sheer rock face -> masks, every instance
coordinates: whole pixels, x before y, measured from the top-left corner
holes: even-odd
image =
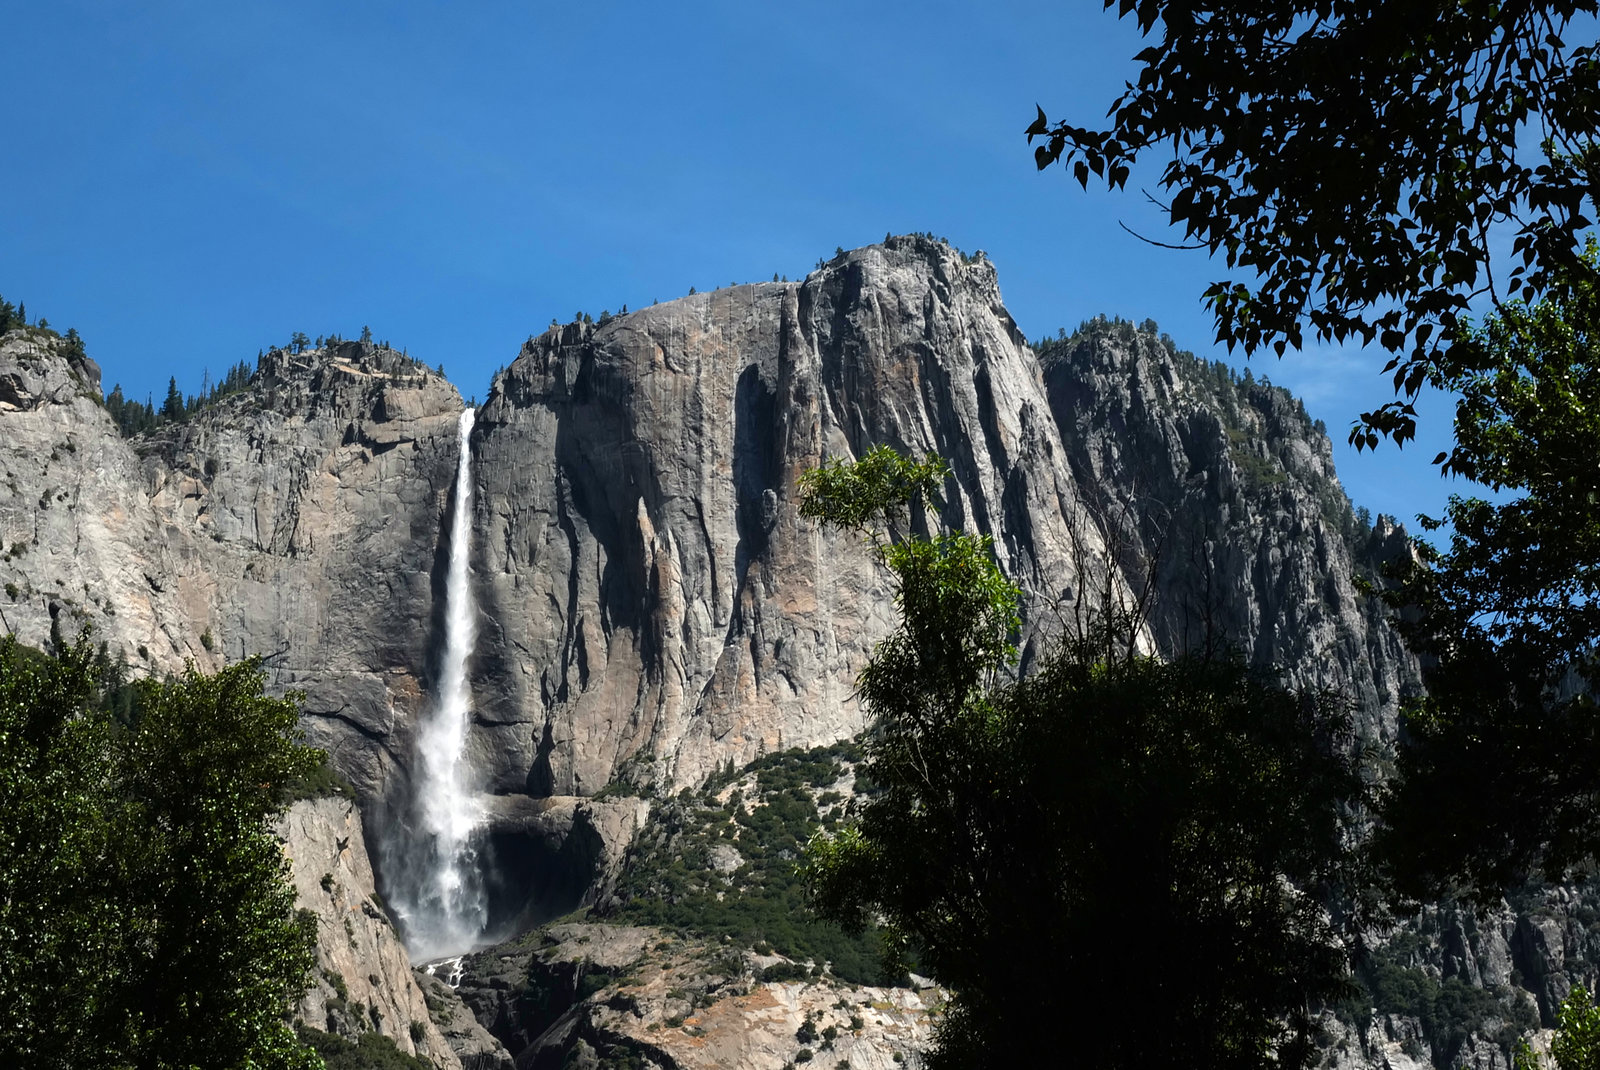
[[[1106,531],[1117,562],[1135,586],[1151,577],[1147,607],[1154,645],[1169,654],[1230,642],[1255,664],[1276,668],[1289,687],[1336,690],[1350,699],[1360,735],[1371,742],[1393,743],[1400,698],[1421,688],[1416,665],[1382,617],[1382,607],[1353,587],[1358,570],[1374,577],[1377,563],[1409,549],[1405,535],[1382,517],[1372,530],[1357,521],[1335,475],[1330,442],[1291,395],[1252,377],[1237,381],[1221,364],[1206,364],[1132,324],[1096,322],[1072,344],[1048,343],[1041,347],[1041,362],[1070,470]]]
[[[280,820],[278,831],[291,861],[298,908],[312,912],[317,926],[317,966],[312,987],[294,1011],[296,1016],[315,1028],[350,1036],[375,1030],[392,1039],[401,1052],[427,1057],[438,1070],[460,1070],[461,1062],[433,1021],[405,950],[377,894],[359,813],[352,801],[337,796],[297,801]]]
[[[146,671],[175,671],[189,658],[208,669],[248,654],[265,654],[272,687],[306,691],[305,722],[311,743],[327,748],[367,801],[383,796],[410,761],[410,727],[423,706],[434,609],[441,580],[440,529],[454,479],[459,395],[445,380],[397,353],[355,343],[294,355],[276,350],[265,358],[250,388],[159,432],[124,441],[94,396],[99,384],[55,346],[12,331],[0,345],[0,395],[28,400],[0,410],[0,536],[8,550],[0,574],[11,586],[0,608],[24,642],[43,643],[54,620],[64,635],[91,621],[98,635]]]
[[[153,668],[180,669],[187,655],[209,666],[210,659],[198,640],[203,625],[190,627],[188,612],[204,621],[204,584],[196,584],[186,562],[192,558],[192,538],[171,529],[149,499],[140,458],[119,435],[99,402],[99,371],[72,357],[61,342],[29,330],[13,330],[0,339],[0,578],[5,584],[0,606],[4,626],[24,642],[43,647],[55,626],[67,638],[91,621],[100,637]]]
[[[531,340],[495,383],[474,431],[473,569],[480,637],[472,667],[476,722],[470,749],[493,794],[587,796],[618,777],[673,789],[776,748],[833,742],[864,727],[853,677],[893,622],[892,587],[862,539],[800,518],[795,481],[808,468],[882,444],[948,459],[945,522],[993,536],[1002,564],[1026,591],[1025,659],[1099,597],[1133,598],[1154,578],[1146,645],[1170,653],[1225,633],[1299,684],[1345,688],[1376,738],[1392,737],[1396,700],[1414,677],[1394,638],[1350,587],[1352,529],[1327,442],[1280,391],[1217,382],[1208,369],[1128,327],[1033,354],[1003,307],[992,264],[910,236],[838,256],[802,282],[729,287],[593,324],[574,323]],[[123,441],[96,402],[97,369],[36,332],[14,331],[0,343],[0,536],[6,625],[33,642],[92,618],[103,637],[153,672],[266,653],[274,687],[304,689],[307,731],[370,805],[400,796],[412,761],[412,728],[425,708],[442,607],[444,522],[452,503],[460,396],[436,374],[393,351],[356,343],[265,357],[249,389],[157,433]]]
[[[424,705],[433,617],[442,585],[442,521],[454,481],[459,394],[442,378],[395,352],[346,342],[329,350],[293,355],[279,351],[264,360],[249,392],[150,442],[144,464],[153,506],[198,546],[198,572],[209,578],[215,648],[230,657],[257,652],[269,655],[273,686],[306,691],[304,712],[311,743],[327,748],[367,801],[387,793],[412,759],[410,731]]]
[[[642,776],[673,787],[693,783],[729,761],[740,765],[765,750],[835,741],[864,727],[851,682],[873,646],[892,626],[892,590],[859,535],[820,528],[799,516],[795,480],[807,469],[884,442],[915,453],[937,450],[952,463],[946,518],[960,526],[994,535],[1005,566],[1041,604],[1101,559],[1098,536],[1086,522],[1052,422],[1037,365],[1002,305],[991,264],[966,260],[945,245],[907,237],[840,256],[802,283],[739,286],[654,307],[595,326],[575,324],[534,339],[497,382],[479,420],[481,591],[490,641],[480,648],[480,693],[488,694],[497,787],[541,792],[593,792],[630,759],[651,765]]]

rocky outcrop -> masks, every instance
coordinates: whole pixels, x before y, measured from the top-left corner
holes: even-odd
[[[263,360],[249,391],[143,443],[145,483],[153,507],[195,547],[192,571],[204,597],[206,621],[217,653],[230,657],[266,653],[273,687],[305,691],[304,714],[310,742],[325,748],[365,801],[385,796],[410,767],[411,735],[432,672],[432,619],[442,581],[439,534],[454,476],[460,396],[444,379],[396,352],[347,342],[331,349],[295,355],[279,351]]]
[[[1516,1045],[1525,1039],[1536,1051],[1547,1053],[1561,1004],[1577,984],[1593,991],[1600,982],[1600,884],[1593,878],[1578,885],[1525,887],[1494,909],[1478,911],[1451,903],[1425,907],[1366,947],[1356,963],[1357,973],[1373,997],[1370,1013],[1348,1006],[1325,1020],[1330,1031],[1321,1065],[1328,1070],[1355,1070],[1370,1067],[1467,1067],[1476,1070],[1512,1070]]]
[[[1298,686],[1337,688],[1352,698],[1372,739],[1392,740],[1399,700],[1417,678],[1393,634],[1353,587],[1353,514],[1334,473],[1328,440],[1284,392],[1231,377],[1128,325],[1045,350],[1038,361],[1003,308],[993,266],[926,239],[902,238],[839,256],[799,283],[744,286],[694,296],[593,325],[578,322],[534,338],[496,383],[477,425],[483,558],[477,574],[490,631],[477,676],[489,698],[482,748],[498,791],[587,793],[625,771],[674,790],[763,751],[832,742],[864,727],[850,690],[854,673],[889,626],[884,572],[855,538],[799,519],[794,482],[803,470],[884,442],[914,453],[937,451],[951,462],[945,522],[992,536],[1004,566],[1026,591],[1029,648],[1107,596],[1131,604],[1149,592],[1147,645],[1169,654],[1224,636]]]
[[[682,938],[651,927],[568,924],[554,926],[531,939],[469,957],[460,991],[463,999],[515,1055],[521,1070],[579,1066],[629,1065],[687,1070],[731,1068],[775,1070],[809,1061],[877,1070],[909,1064],[927,1041],[945,993],[937,988],[881,988],[843,984],[835,980],[763,981],[760,974],[785,960]]]
[[[433,1022],[458,1058],[463,1070],[515,1070],[515,1062],[503,1044],[491,1034],[464,1003],[445,977],[419,969],[415,971],[416,979],[424,994]]]
[[[98,370],[79,358],[58,338],[19,328],[0,337],[0,579],[4,582],[0,621],[23,642],[43,647],[54,630],[70,638],[86,623],[140,667],[169,670],[181,668],[186,657],[208,666],[215,663],[200,641],[208,620],[206,586],[191,568],[193,539],[171,525],[149,498],[140,457],[118,433],[100,403]]]
[[[392,1039],[401,1052],[426,1057],[440,1070],[460,1070],[462,1064],[430,1016],[429,1006],[415,979],[404,947],[378,895],[367,852],[361,817],[352,801],[337,795],[296,802],[280,820],[279,832],[292,865],[292,879],[299,908],[313,915],[317,931],[317,960],[312,987],[295,1010],[296,1017],[314,1028],[350,1037],[373,1030]]]
[[[569,796],[534,798],[522,794],[485,797],[485,849],[490,860],[487,890],[491,931],[501,937],[520,932],[533,925],[594,904],[616,883],[627,847],[650,813],[650,803],[640,798],[593,799]]]

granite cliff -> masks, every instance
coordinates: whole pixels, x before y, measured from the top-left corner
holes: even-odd
[[[673,791],[770,750],[832,742],[862,730],[852,677],[891,621],[884,576],[860,540],[799,519],[794,480],[802,470],[880,442],[949,459],[946,522],[987,533],[1029,600],[1025,642],[1036,644],[1104,591],[1128,598],[1155,582],[1149,644],[1171,652],[1210,625],[1300,682],[1340,685],[1390,733],[1405,660],[1350,587],[1351,553],[1327,443],[1279,391],[1226,389],[1232,410],[1150,338],[1117,348],[1108,337],[1036,358],[1002,304],[993,264],[917,236],[839,255],[801,282],[737,286],[534,337],[493,384],[472,440],[476,478],[472,580],[482,617],[473,668],[475,757],[493,796],[589,796],[616,779]],[[8,625],[25,640],[42,641],[56,616],[95,620],[99,634],[152,672],[264,653],[277,687],[304,689],[307,728],[370,808],[402,789],[411,764],[410,735],[436,670],[442,531],[451,500],[459,394],[424,365],[364,343],[265,356],[250,388],[180,424],[124,441],[96,402],[98,370],[66,360],[23,330],[0,341],[5,483],[0,501]]]
[[[1415,664],[1383,619],[1381,605],[1355,591],[1357,573],[1375,578],[1379,563],[1406,550],[1406,536],[1384,517],[1374,527],[1356,516],[1335,475],[1330,441],[1297,399],[1266,381],[1184,353],[1154,328],[1098,320],[1088,323],[1070,339],[1046,340],[1038,349],[1052,409],[1067,454],[1067,466],[1103,525],[1121,571],[1144,581],[1146,612],[1156,648],[1169,654],[1232,642],[1257,664],[1276,667],[1289,687],[1335,690],[1350,698],[1361,736],[1377,744],[1393,742],[1399,698],[1420,686]]]
[[[801,471],[881,442],[949,459],[945,521],[992,535],[1002,564],[1026,593],[1025,660],[1104,597],[1145,605],[1144,646],[1168,654],[1227,639],[1298,686],[1337,687],[1350,698],[1365,736],[1379,750],[1394,738],[1399,699],[1417,683],[1416,668],[1351,578],[1407,546],[1390,522],[1361,523],[1338,485],[1326,436],[1286,392],[1184,354],[1154,330],[1096,320],[1071,337],[1030,348],[1002,304],[994,265],[926,237],[906,236],[834,257],[801,282],[736,286],[533,336],[493,383],[473,431],[472,584],[481,615],[470,673],[476,714],[469,749],[482,776],[495,872],[493,922],[506,932],[587,906],[604,915],[635,836],[662,808],[650,802],[775,752],[848,740],[866,727],[852,678],[893,621],[886,576],[859,540],[800,519],[794,482]],[[36,645],[85,621],[144,672],[265,654],[273,687],[305,691],[305,731],[354,785],[361,812],[320,813],[296,838],[296,858],[338,857],[310,831],[361,821],[377,836],[403,809],[414,765],[414,733],[438,669],[444,530],[452,509],[460,394],[438,374],[394,351],[361,343],[265,355],[250,386],[177,425],[124,440],[99,403],[99,369],[36,331],[0,337],[0,607],[6,627]],[[1445,937],[1415,947],[1404,968],[1477,986],[1538,984],[1541,1013],[1571,976],[1544,925],[1513,911],[1468,966]],[[364,1001],[394,1021],[416,1013],[415,990],[394,970],[377,915],[370,942],[338,972],[380,977]],[[1351,1024],[1344,1065],[1384,1065],[1386,1045],[1428,1045],[1417,1013]],[[563,1027],[590,1047],[626,1033],[593,991],[572,1002]],[[460,1023],[454,1034],[425,1025],[414,1048],[435,1053],[443,1034],[472,1066],[510,1057]],[[554,969],[581,937],[564,929],[559,953],[516,952],[516,970]],[[349,903],[375,904],[354,861],[332,876]],[[436,979],[422,980],[435,1019],[452,1018]],[[1482,1067],[1507,1065],[1488,1041],[1462,1055]],[[677,1018],[668,984],[645,1003]],[[891,1048],[864,1046],[861,1066],[885,1061]],[[793,1012],[811,996],[767,990]],[[528,1041],[526,1023],[509,1022],[501,1039]],[[744,969],[736,988],[754,994],[757,974]],[[330,898],[316,879],[301,896]],[[1465,1050],[1434,1044],[1441,1060]]]
[[[589,794],[618,776],[672,791],[766,751],[848,738],[865,725],[853,695],[853,675],[891,622],[885,578],[860,540],[799,519],[794,480],[807,468],[880,442],[918,453],[937,450],[953,464],[947,494],[952,521],[995,534],[1009,572],[1022,579],[1041,608],[1103,557],[1054,430],[1038,366],[1001,303],[993,266],[922,239],[898,239],[838,258],[801,283],[737,286],[656,306],[597,325],[573,324],[533,339],[495,383],[478,421],[482,494],[480,592],[490,639],[480,651],[487,758],[497,790]]]
[[[70,635],[83,620],[141,670],[170,673],[192,658],[204,669],[247,654],[266,654],[274,687],[305,690],[306,731],[369,798],[380,794],[407,753],[400,738],[420,707],[427,662],[438,522],[454,471],[454,418],[462,402],[449,383],[399,354],[354,343],[315,354],[272,353],[264,358],[249,391],[225,399],[193,420],[125,441],[97,402],[98,369],[60,359],[50,341],[16,330],[0,341],[5,436],[0,524],[8,549],[4,575],[17,592],[5,605],[9,625],[24,641],[41,643],[53,622]]]

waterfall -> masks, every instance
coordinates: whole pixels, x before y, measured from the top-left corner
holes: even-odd
[[[410,820],[398,831],[401,841],[390,846],[391,897],[402,920],[413,961],[425,961],[470,950],[481,940],[487,921],[487,906],[474,835],[483,817],[476,796],[478,789],[467,748],[472,719],[467,667],[475,639],[475,610],[468,574],[472,525],[472,489],[469,442],[475,414],[471,407],[462,412],[458,427],[459,451],[445,593],[445,644],[440,676],[431,712],[418,733]]]

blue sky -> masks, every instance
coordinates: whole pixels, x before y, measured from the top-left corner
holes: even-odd
[[[465,396],[484,396],[491,373],[548,322],[779,274],[800,278],[823,256],[909,230],[931,231],[995,261],[1008,307],[1030,338],[1100,313],[1157,321],[1184,348],[1219,357],[1199,294],[1223,269],[1200,253],[1159,250],[1128,235],[1118,224],[1172,240],[1133,180],[1128,193],[1083,192],[1061,169],[1037,174],[1022,134],[1038,101],[1053,116],[1098,121],[1130,74],[1139,36],[1094,3],[748,4],[146,3],[55,1],[11,6],[0,96],[6,103],[7,165],[0,169],[0,292],[58,328],[77,327],[106,376],[132,397],[161,397],[172,374],[186,391],[297,330],[357,336],[362,327],[446,371]],[[1404,518],[1439,510],[1451,488],[1426,463],[1448,440],[1448,404],[1426,405],[1421,444],[1357,457],[1342,441],[1352,417],[1390,397],[1377,354],[1321,348],[1282,361],[1257,357],[1252,369],[1300,393],[1333,434],[1341,476],[1356,503]]]

